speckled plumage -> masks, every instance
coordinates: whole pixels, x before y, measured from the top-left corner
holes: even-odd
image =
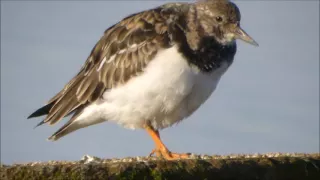
[[[69,114],[74,114],[72,118],[49,139],[56,140],[71,132],[84,127],[106,121],[112,121],[129,128],[143,128],[143,124],[148,124],[155,129],[162,129],[170,126],[182,120],[190,115],[204,103],[215,89],[221,77],[232,63],[236,52],[235,33],[239,34],[235,29],[239,26],[240,16],[239,9],[232,3],[223,0],[209,0],[193,3],[171,3],[132,15],[107,29],[92,51],[86,62],[78,74],[54,97],[43,107],[34,112],[30,117],[35,117],[43,115],[47,115],[40,125],[46,123],[53,124]],[[242,34],[245,41],[255,43],[252,39],[248,39]],[[223,17],[223,21],[218,20]]]

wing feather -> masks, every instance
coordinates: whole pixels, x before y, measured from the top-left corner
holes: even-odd
[[[167,16],[161,14],[161,8],[143,12],[125,18],[117,24],[106,30],[104,34],[92,50],[86,62],[78,74],[55,96],[43,107],[38,110],[32,116],[48,114],[41,124],[45,123],[54,124],[67,115],[75,111],[79,113],[84,106],[99,99],[105,90],[114,88],[125,83],[133,77],[139,75],[153,58],[160,49],[171,46],[170,38],[168,31]],[[76,118],[71,118],[71,122]]]

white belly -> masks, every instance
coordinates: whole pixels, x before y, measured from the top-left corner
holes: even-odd
[[[156,129],[160,129],[165,128],[173,124],[178,122],[191,114],[209,97],[216,87],[222,74],[226,71],[229,65],[225,64],[219,69],[210,74],[204,74],[195,67],[191,67],[181,54],[177,53],[176,46],[158,53],[142,74],[130,80],[124,85],[118,87],[107,91],[103,94],[103,98],[98,102],[87,107],[77,120],[88,121],[83,123],[107,121],[113,121],[127,128],[142,128],[145,123],[150,123]]]

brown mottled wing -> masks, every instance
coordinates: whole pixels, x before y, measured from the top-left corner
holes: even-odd
[[[170,38],[168,32],[168,27],[166,23],[168,18],[164,13],[163,15],[160,8],[143,12],[127,17],[117,24],[111,27],[105,31],[104,35],[98,42],[93,49],[85,64],[77,75],[55,96],[49,101],[47,105],[39,109],[28,117],[35,117],[47,114],[47,117],[39,125],[45,123],[54,124],[65,116],[73,112],[80,112],[88,104],[98,99],[106,89],[111,89],[126,82],[132,77],[139,75],[153,58],[159,50],[170,46]]]

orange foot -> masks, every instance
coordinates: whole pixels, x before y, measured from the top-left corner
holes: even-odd
[[[157,157],[167,159],[165,160],[170,160],[185,159],[189,158],[190,154],[186,153],[175,153],[171,152],[168,150],[167,149],[163,150],[157,149],[153,149],[151,153],[150,152],[149,157],[153,156],[155,154]]]
[[[153,129],[151,126],[147,125],[145,125],[145,128],[146,130],[152,138],[154,140],[156,147],[157,148],[153,149],[149,156],[149,157],[155,154],[158,158],[159,157],[163,158],[167,160],[171,160],[184,159],[189,158],[189,155],[191,154],[181,153],[174,153],[170,152],[167,148],[162,142],[160,138],[159,132],[158,131]]]

